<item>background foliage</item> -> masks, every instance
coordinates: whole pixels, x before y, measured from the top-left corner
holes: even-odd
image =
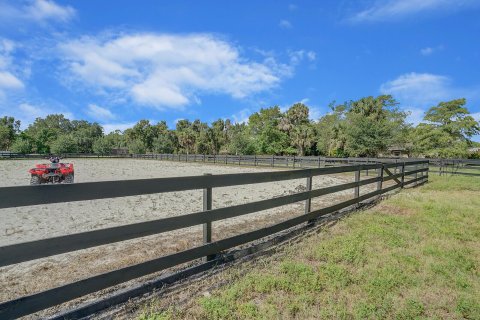
[[[427,111],[422,122],[416,127],[406,122],[408,114],[398,108],[398,103],[391,95],[381,95],[377,97],[370,96],[340,104],[331,103],[329,112],[317,120],[310,120],[308,106],[298,102],[284,112],[277,106],[261,109],[249,116],[248,123],[233,123],[228,119],[219,119],[209,124],[197,119],[192,122],[185,119],[178,121],[175,129],[169,129],[164,120],[152,125],[149,120],[140,120],[133,127],[123,131],[116,131],[105,134],[101,125],[83,120],[70,120],[59,114],[48,115],[44,118],[38,118],[23,131],[20,130],[20,121],[8,116],[0,117],[0,150],[8,150],[21,153],[90,153],[109,154],[113,149],[124,148],[131,153],[144,153],[149,152],[164,153],[233,154],[318,155],[342,157],[352,157],[389,155],[389,148],[402,149],[411,156],[442,157],[479,157],[471,149],[480,145],[470,139],[480,133],[480,124],[470,115],[464,98],[440,103]]]

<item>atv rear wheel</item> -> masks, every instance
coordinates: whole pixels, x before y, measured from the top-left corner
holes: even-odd
[[[37,175],[33,175],[31,176],[30,185],[37,185],[41,184],[41,178]]]
[[[70,174],[66,176],[64,182],[65,183],[70,183],[68,184],[74,183],[74,174]]]

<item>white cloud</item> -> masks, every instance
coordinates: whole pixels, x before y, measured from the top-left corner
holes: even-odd
[[[307,58],[311,61],[315,61],[316,59],[316,53],[313,51],[308,51],[307,54]]]
[[[29,124],[33,123],[35,119],[40,117],[43,118],[50,114],[63,114],[65,118],[72,120],[75,119],[74,115],[63,108],[54,109],[50,107],[47,107],[39,105],[35,105],[27,103],[21,103],[17,108],[1,111],[11,116],[16,117],[14,118],[21,121],[22,130],[27,128]]]
[[[75,9],[69,6],[63,6],[58,4],[52,0],[33,0],[29,1],[18,2],[10,1],[5,1],[0,4],[0,17],[4,21],[9,23],[30,22],[43,24],[48,21],[55,22],[66,22],[72,19],[76,14]]]
[[[427,47],[422,49],[421,48],[420,52],[422,55],[427,56],[432,54],[434,50],[434,49],[430,47]]]
[[[30,118],[33,119],[40,117],[43,117],[49,114],[49,113],[44,110],[43,108],[26,103],[23,103],[18,106],[18,108],[21,112],[21,113]]]
[[[129,128],[131,128],[137,123],[133,122],[130,122],[132,123],[104,123],[100,125],[104,128],[104,133],[107,134],[116,130],[120,130],[123,131]]]
[[[304,98],[298,102],[306,105],[307,105],[310,100],[309,98]]]
[[[236,98],[243,98],[278,86],[283,78],[291,76],[293,69],[292,65],[279,63],[272,57],[267,57],[262,61],[252,61],[241,56],[238,48],[216,36],[205,34],[177,35],[144,33],[140,34],[122,35],[102,39],[87,37],[61,44],[59,48],[67,70],[69,81],[88,85],[108,94],[122,95],[141,105],[151,106],[160,109],[170,108],[183,109],[186,105],[199,102],[198,94],[226,94]]]
[[[290,11],[294,11],[299,8],[298,7],[298,6],[294,4],[289,4],[288,8]]]
[[[39,21],[49,20],[48,19],[65,22],[73,18],[75,14],[75,10],[69,6],[61,6],[57,4],[53,1],[45,0],[36,0],[24,9],[27,16],[34,20]]]
[[[0,98],[5,96],[7,90],[19,89],[23,89],[24,85],[22,81],[15,75],[14,66],[11,55],[15,48],[15,43],[9,39],[0,38]]]
[[[94,104],[89,104],[87,107],[86,113],[91,117],[94,119],[99,120],[110,120],[115,119],[115,115],[108,109],[99,106]]]
[[[230,116],[233,121],[233,123],[237,123],[240,124],[244,123],[247,124],[249,120],[249,117],[252,113],[251,109],[245,108],[236,113]]]
[[[0,90],[3,89],[20,89],[24,87],[23,83],[16,77],[12,74],[9,72],[4,71],[0,71]]]
[[[479,0],[458,0],[454,1],[448,0],[386,0],[382,1],[376,1],[368,8],[355,14],[347,20],[354,22],[360,22],[389,21],[409,16],[427,12],[445,11],[449,12],[462,9],[479,4]]]
[[[468,100],[478,98],[480,94],[480,88],[459,88],[454,86],[451,79],[445,76],[426,73],[415,73],[414,72],[401,75],[395,79],[387,82],[381,85],[380,90],[381,94],[390,94],[400,102],[405,111],[409,111],[411,114],[407,119],[412,123],[416,124],[422,121],[424,113],[427,109],[438,104],[440,101],[447,101],[458,98],[464,97]]]
[[[291,29],[293,27],[290,21],[286,20],[281,20],[279,23],[279,27],[283,29]]]
[[[393,80],[387,82],[381,85],[380,90],[383,94],[391,94],[403,103],[411,104],[411,106],[425,106],[429,104],[436,104],[441,101],[453,97],[456,91],[451,85],[451,80],[445,76],[426,73],[413,73],[404,74]]]
[[[318,121],[323,115],[322,111],[317,107],[309,107],[309,119],[313,121]]]
[[[423,118],[425,114],[425,110],[418,108],[417,108],[412,107],[404,109],[410,114],[407,117],[407,123],[410,123],[414,125],[417,125],[423,121]]]
[[[472,113],[471,115],[476,121],[480,122],[480,112],[475,112],[477,113]]]
[[[428,56],[434,53],[435,52],[443,50],[443,45],[438,45],[440,46],[432,47],[427,47],[423,48],[420,50],[420,54],[424,56]]]
[[[311,62],[315,61],[316,59],[316,53],[313,51],[298,50],[296,51],[289,51],[290,61],[292,65],[297,65],[301,62],[306,58]]]

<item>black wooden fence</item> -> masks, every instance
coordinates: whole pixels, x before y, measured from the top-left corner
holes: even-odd
[[[124,158],[147,159],[163,160],[187,162],[201,162],[219,164],[257,166],[282,167],[291,168],[318,168],[332,166],[356,164],[387,163],[395,162],[400,163],[404,161],[415,161],[428,160],[421,158],[369,158],[365,157],[353,158],[354,157],[346,158],[314,156],[281,156],[259,155],[222,155],[186,154],[117,154],[119,155],[101,154],[69,153],[62,156],[66,158]],[[430,172],[442,175],[457,175],[480,176],[480,159],[439,159],[429,158],[431,168]],[[46,155],[36,154],[23,154],[4,152],[0,152],[0,159],[44,159]]]
[[[428,181],[428,161],[420,161],[382,164],[364,164],[312,169],[266,172],[133,180],[51,185],[6,187],[0,188],[0,209],[43,204],[110,198],[198,189],[204,189],[204,202],[203,211],[168,218],[73,234],[0,247],[0,267],[93,247],[147,236],[198,225],[204,225],[204,245],[102,274],[9,301],[0,303],[0,319],[6,319],[24,316],[121,283],[187,262],[202,258],[209,259],[226,250],[265,237],[351,206],[355,206],[368,199],[405,186],[421,184]],[[306,178],[307,191],[260,201],[223,208],[212,209],[212,188],[271,182],[295,179]],[[212,222],[294,203],[305,200],[305,214],[270,226],[213,242],[211,242]],[[314,211],[310,210],[310,199],[348,189],[353,189],[353,199]],[[312,190],[312,177],[346,172],[355,172],[354,182]],[[377,190],[361,195],[360,186],[375,184]],[[360,179],[360,172],[366,170],[376,171],[376,176],[372,178]],[[394,180],[394,185],[383,187],[383,182]],[[62,197],[51,197],[47,195],[62,193]]]
[[[430,159],[430,166],[434,168],[430,172],[438,173],[440,175],[455,175],[476,176],[480,176],[480,159]]]
[[[387,163],[392,162],[396,162],[400,163],[404,161],[423,160],[426,159],[407,159],[385,158],[368,158],[364,157],[354,158],[353,157],[347,158],[325,157],[319,156],[286,156],[264,155],[222,155],[190,154],[121,154],[117,155],[103,154],[71,153],[60,155],[64,158],[86,158],[90,159],[101,158],[123,158],[144,159],[174,161],[187,162],[200,162],[216,164],[255,166],[298,168],[318,168],[332,166],[358,164]],[[0,159],[45,159],[49,157],[41,154],[22,154],[4,152],[0,154]]]

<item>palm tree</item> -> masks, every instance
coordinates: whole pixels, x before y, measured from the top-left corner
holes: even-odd
[[[291,133],[291,140],[292,144],[296,147],[298,151],[298,155],[301,156],[305,155],[305,150],[309,148],[313,145],[315,139],[315,135],[314,128],[309,124],[305,124],[294,127]]]

